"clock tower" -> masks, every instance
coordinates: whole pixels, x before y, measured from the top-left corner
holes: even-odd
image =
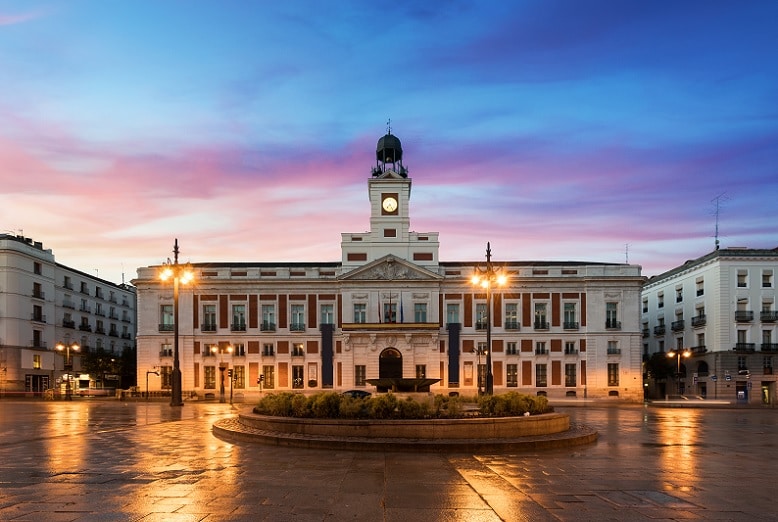
[[[376,165],[372,168],[371,176],[368,180],[368,194],[371,206],[370,229],[368,233],[354,234],[342,233],[342,253],[344,269],[355,268],[390,254],[421,265],[429,269],[437,268],[439,246],[437,233],[422,234],[410,231],[410,200],[412,180],[408,176],[408,170],[403,164],[403,152],[400,139],[389,132],[378,140],[376,148]]]

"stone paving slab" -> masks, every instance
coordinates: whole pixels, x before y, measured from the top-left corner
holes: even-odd
[[[567,410],[575,423],[590,426],[600,433],[597,443],[564,449],[446,453],[406,451],[363,452],[340,449],[308,449],[220,440],[211,432],[214,424],[235,415],[227,404],[200,404],[174,408],[162,403],[134,404],[75,400],[71,404],[0,400],[0,521],[318,521],[561,521],[778,520],[772,465],[778,458],[778,413],[774,410],[738,410],[625,407],[578,407]]]

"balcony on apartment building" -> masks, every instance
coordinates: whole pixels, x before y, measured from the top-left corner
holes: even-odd
[[[696,328],[701,327],[705,325],[707,321],[706,316],[705,314],[701,314],[691,318],[691,324],[693,328]]]
[[[736,343],[733,349],[735,352],[742,353],[755,353],[755,343]]]
[[[749,322],[753,321],[754,317],[754,312],[749,310],[750,311],[743,310],[735,311],[735,322]]]
[[[685,321],[682,319],[674,321],[671,324],[671,330],[674,332],[683,331],[685,327]]]

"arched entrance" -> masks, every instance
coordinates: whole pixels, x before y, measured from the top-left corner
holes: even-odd
[[[398,349],[389,347],[382,351],[379,357],[379,378],[403,378],[402,355]]]

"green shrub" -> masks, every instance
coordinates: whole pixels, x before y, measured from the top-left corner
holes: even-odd
[[[368,409],[368,404],[371,399],[369,398],[357,398],[345,396],[342,396],[339,405],[339,417],[345,419],[352,419],[369,418]]]
[[[394,414],[397,407],[397,400],[394,394],[388,393],[375,397],[371,397],[368,404],[368,409],[371,419],[390,419],[394,417]]]
[[[340,414],[341,395],[335,392],[330,391],[328,392],[320,393],[315,395],[310,398],[310,407],[313,417],[318,418],[337,418]]]
[[[431,410],[428,403],[421,403],[409,397],[405,400],[397,402],[397,416],[402,419],[422,419],[431,417]]]

